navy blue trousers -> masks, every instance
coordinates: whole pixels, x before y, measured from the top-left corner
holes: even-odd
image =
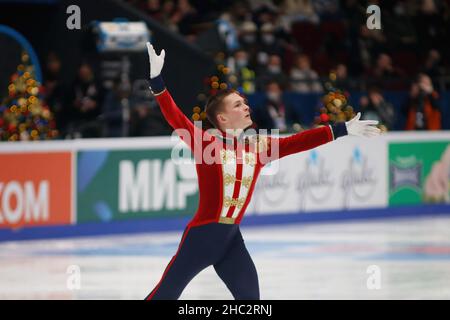
[[[219,277],[223,280],[235,299],[259,300],[259,288],[257,272],[253,262],[246,248],[238,225],[232,224],[211,223],[204,225],[186,228],[183,235],[177,251],[166,268],[160,281],[150,294],[146,298],[146,300],[160,299],[171,300],[178,299],[189,282],[201,271],[212,264]]]

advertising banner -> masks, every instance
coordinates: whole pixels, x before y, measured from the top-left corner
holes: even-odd
[[[104,221],[134,219],[156,217],[191,216],[196,212],[198,201],[198,189],[196,172],[193,163],[187,164],[178,164],[171,160],[172,149],[166,148],[165,149],[117,150],[79,150],[77,157],[77,217],[78,223],[98,221]]]
[[[397,143],[393,142],[389,144],[389,205],[413,204],[430,203],[450,203],[450,141],[443,141],[429,142],[425,141],[423,142],[401,142]]]
[[[387,203],[387,177],[386,173],[387,159],[386,141],[380,140],[374,140],[368,143],[367,139],[349,138],[338,140],[309,151],[289,156],[280,160],[278,164],[273,167],[277,170],[272,170],[271,166],[265,169],[257,183],[252,201],[247,212],[254,214],[291,213],[347,209],[356,208],[385,207]]]
[[[18,228],[32,226],[66,225],[71,223],[72,211],[72,157],[70,152],[34,152],[32,153],[5,153],[0,155],[0,228]]]

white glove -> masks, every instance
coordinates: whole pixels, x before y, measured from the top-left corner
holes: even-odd
[[[164,64],[165,52],[164,48],[161,52],[160,55],[157,55],[152,45],[148,42],[147,41],[147,46],[150,64],[150,78],[152,79],[160,75],[162,69]]]
[[[366,120],[360,121],[361,114],[359,111],[358,114],[352,119],[345,123],[346,125],[347,131],[349,135],[364,137],[372,137],[377,136],[381,134],[381,130],[375,126],[379,123],[375,120]]]

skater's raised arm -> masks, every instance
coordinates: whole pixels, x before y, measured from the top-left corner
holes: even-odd
[[[150,88],[156,99],[166,120],[173,129],[176,130],[182,140],[186,143],[193,149],[194,139],[194,131],[200,129],[195,127],[192,121],[188,118],[185,115],[176,104],[165,86],[161,73],[164,64],[165,52],[164,48],[159,55],[157,55],[152,45],[147,41],[147,46],[150,65]],[[185,130],[183,132],[179,130]]]
[[[333,141],[342,136],[349,135],[364,137],[373,137],[378,135],[382,132],[376,126],[379,121],[370,120],[359,121],[361,114],[359,113],[352,119],[344,123],[339,123],[318,128],[308,130],[283,138],[271,138],[270,144],[272,149],[272,156],[274,153],[274,148],[278,147],[278,159],[288,155],[312,149],[326,143]],[[275,145],[276,142],[278,146]]]

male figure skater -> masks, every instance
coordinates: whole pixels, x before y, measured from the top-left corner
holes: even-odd
[[[234,91],[223,91],[210,98],[205,108],[208,120],[218,129],[214,132],[203,130],[192,123],[177,106],[165,86],[160,74],[164,64],[165,50],[157,55],[152,45],[147,43],[150,65],[150,86],[167,121],[193,152],[196,164],[200,196],[198,210],[185,229],[178,248],[165,270],[160,281],[146,299],[178,299],[185,287],[197,274],[208,266],[213,265],[219,277],[223,280],[235,299],[260,299],[257,271],[244,243],[239,227],[240,222],[249,203],[258,176],[264,165],[271,161],[285,156],[317,147],[347,134],[361,136],[375,136],[381,133],[375,126],[377,121],[359,121],[360,114],[348,122],[309,130],[286,137],[278,138],[267,136],[245,137],[242,131],[252,125],[249,106],[241,95]]]

